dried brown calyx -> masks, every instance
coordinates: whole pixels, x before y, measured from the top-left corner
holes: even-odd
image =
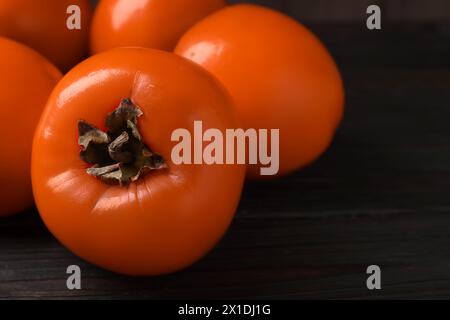
[[[78,126],[79,136],[78,143],[81,147],[80,157],[86,162],[94,165],[86,170],[87,173],[100,179],[106,183],[111,184],[127,185],[132,182],[136,181],[141,177],[151,171],[166,168],[166,164],[161,156],[151,151],[143,142],[137,126],[137,118],[143,115],[142,111],[132,103],[130,99],[123,99],[118,108],[107,116],[105,125],[108,131],[104,132],[96,127],[83,120],[78,120]]]

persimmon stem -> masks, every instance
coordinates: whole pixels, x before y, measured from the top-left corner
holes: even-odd
[[[143,112],[128,99],[123,99],[117,109],[108,115],[105,122],[107,130],[109,131],[105,132],[83,120],[78,120],[78,125],[79,137],[78,142],[81,148],[80,156],[84,161],[93,166],[85,170],[88,174],[96,177],[108,184],[118,184],[123,186],[135,181],[150,171],[162,169],[167,167],[162,157],[149,149],[143,142],[137,124],[137,118],[143,115]]]

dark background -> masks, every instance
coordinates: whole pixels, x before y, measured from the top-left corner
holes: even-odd
[[[378,5],[382,8],[384,22],[424,22],[449,21],[450,9],[450,1],[446,0],[261,0],[245,1],[233,0],[229,3],[248,2],[265,5],[284,12],[304,22],[316,22],[320,23],[341,22],[364,22],[366,18],[364,14],[368,6],[373,4]]]
[[[0,298],[176,298],[180,299],[211,298],[450,298],[450,0],[400,0],[370,1],[360,0],[279,1],[260,1],[301,20],[317,34],[331,51],[342,71],[347,93],[345,118],[332,146],[319,161],[302,171],[277,181],[247,184],[236,218],[225,238],[208,256],[187,270],[168,276],[136,279],[119,276],[94,267],[78,259],[65,249],[49,234],[34,211],[0,221]],[[382,30],[370,31],[365,28],[366,9],[369,4],[379,4],[382,9]],[[66,269],[71,263],[82,267],[82,291],[66,290]],[[370,291],[366,288],[366,267],[373,263],[382,268],[382,290]]]

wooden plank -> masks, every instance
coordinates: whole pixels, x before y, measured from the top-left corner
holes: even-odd
[[[0,286],[0,298],[55,298],[68,297],[160,299],[167,298],[185,299],[192,298],[398,298],[450,297],[450,276],[447,271],[450,266],[450,256],[445,250],[450,244],[448,229],[450,217],[447,213],[428,211],[414,213],[350,218],[308,219],[287,216],[264,218],[238,217],[219,247],[200,262],[187,270],[173,275],[153,278],[130,278],[117,276],[84,263],[61,247],[50,237],[33,236],[34,228],[43,228],[36,218],[20,217],[2,225],[1,231],[15,227],[31,234],[26,237],[0,236],[0,278],[4,279]],[[365,268],[371,264],[379,264],[382,268],[383,290],[375,292],[368,291],[365,286]],[[71,264],[81,265],[83,278],[82,291],[69,291],[65,288],[65,268]]]
[[[450,18],[450,2],[447,0],[345,0],[317,0],[313,1],[305,0],[253,0],[251,1],[245,1],[267,6],[287,13],[301,21],[308,22],[319,22],[323,23],[340,22],[365,22],[366,16],[366,10],[369,5],[379,5],[382,11],[382,16],[385,22],[449,22]],[[231,0],[230,3],[238,3],[244,1],[238,0]]]
[[[409,21],[419,22],[430,21],[435,21],[450,22],[450,1],[446,0],[434,0],[430,1],[416,0],[390,0],[387,5],[387,16],[389,20],[402,22]]]

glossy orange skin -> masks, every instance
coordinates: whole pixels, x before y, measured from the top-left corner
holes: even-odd
[[[184,35],[177,46],[175,52],[199,64],[214,74],[227,87],[235,101],[245,128],[266,129],[280,129],[280,170],[278,175],[284,175],[307,165],[316,159],[327,149],[340,122],[343,114],[344,96],[343,84],[337,67],[327,50],[315,36],[303,26],[289,17],[275,11],[254,5],[235,5],[224,9],[206,18],[197,24]],[[248,175],[253,178],[261,177],[259,167],[255,165],[249,167]]]
[[[66,71],[79,62],[84,59],[88,52],[88,47],[89,27],[91,15],[91,9],[88,0],[0,0],[0,36],[4,36],[25,44],[31,47],[39,52],[59,67],[61,71]],[[66,12],[69,5],[78,5],[81,10],[81,30],[69,30],[66,25],[66,21],[69,16]]]
[[[71,70],[58,85],[50,98],[36,133],[33,147],[32,176],[35,199],[41,216],[52,233],[66,246],[76,254],[90,262],[118,273],[137,276],[165,274],[187,267],[208,252],[225,233],[233,217],[239,200],[245,174],[245,167],[236,165],[174,165],[171,159],[172,148],[178,143],[170,140],[174,129],[186,128],[193,134],[193,120],[202,120],[204,128],[217,128],[224,132],[226,128],[236,128],[236,122],[230,97],[217,80],[201,68],[186,60],[171,53],[141,48],[119,48],[92,57]],[[153,151],[162,155],[169,168],[152,172],[126,187],[108,185],[84,172],[88,166],[79,157],[77,121],[83,119],[102,128],[106,115],[114,109],[123,98],[130,98],[145,114],[137,121],[144,141]]]
[[[0,142],[1,157],[0,164],[0,217],[16,213],[32,207],[33,201],[30,173],[31,151],[34,130],[39,120],[42,111],[53,88],[62,76],[55,66],[54,66],[43,57],[33,50],[23,45],[8,39],[0,37],[0,117],[2,121],[0,128],[1,137]]]
[[[93,19],[91,37],[91,53],[99,53],[117,47],[136,46],[171,51],[184,32],[197,22],[209,14],[225,6],[225,0],[101,0],[96,9]]]

